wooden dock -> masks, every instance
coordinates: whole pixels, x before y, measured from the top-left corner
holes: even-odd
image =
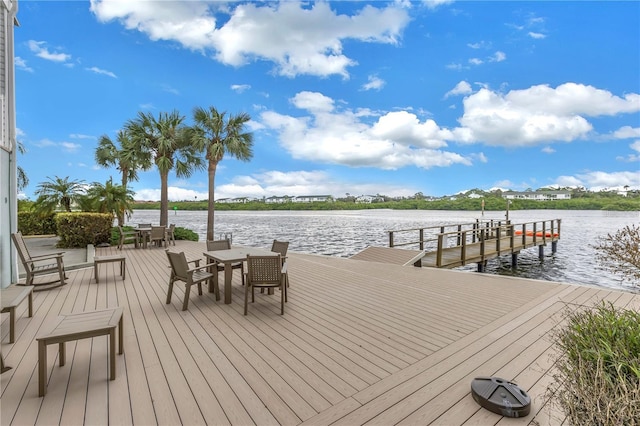
[[[552,382],[554,348],[548,334],[561,324],[565,311],[607,300],[620,307],[640,309],[640,295],[617,290],[430,268],[419,268],[361,260],[299,254],[291,250],[288,257],[290,284],[284,316],[279,315],[279,297],[258,293],[246,316],[242,315],[244,291],[237,271],[233,277],[233,303],[225,304],[206,291],[200,296],[192,290],[188,311],[181,311],[184,287],[176,285],[172,304],[164,304],[169,276],[168,260],[163,249],[99,248],[96,255],[126,254],[128,270],[124,281],[115,262],[101,266],[99,284],[93,279],[93,268],[71,270],[66,286],[34,294],[34,317],[26,316],[26,303],[17,312],[15,344],[9,344],[8,314],[1,317],[2,354],[7,365],[14,367],[1,375],[0,420],[1,425],[135,425],[228,425],[355,425],[368,424],[391,425],[560,425],[565,417],[548,399],[547,388]],[[124,308],[124,355],[117,355],[117,379],[109,381],[107,339],[100,337],[67,343],[66,365],[59,367],[57,349],[48,352],[46,397],[38,397],[38,351],[35,339],[61,314],[116,307]],[[470,383],[477,376],[498,376],[516,382],[533,398],[531,414],[521,419],[504,418],[480,407],[470,395]],[[171,250],[186,251],[188,259],[202,258],[205,243],[179,241]]]
[[[479,221],[462,224],[456,224],[388,231],[389,235],[389,247],[395,247],[412,246],[424,251],[422,266],[450,269],[476,262],[479,271],[483,270],[486,262],[504,255],[511,255],[513,267],[517,266],[517,256],[522,250],[536,246],[542,259],[544,247],[550,244],[553,252],[557,250],[557,243],[560,238],[561,219],[538,221],[515,224],[509,222],[489,221]]]

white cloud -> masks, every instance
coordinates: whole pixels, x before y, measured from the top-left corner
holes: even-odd
[[[54,146],[58,145],[56,143],[50,140],[45,138],[33,144],[36,146],[42,148],[47,147]]]
[[[640,127],[634,128],[630,126],[624,126],[612,133],[612,137],[616,139],[628,139],[633,138],[640,137]]]
[[[152,40],[163,40],[176,41],[186,48],[206,52],[213,51],[215,59],[227,65],[241,66],[256,60],[273,61],[279,74],[292,77],[301,74],[322,76],[339,75],[348,78],[348,68],[355,65],[355,61],[343,53],[343,40],[350,40],[373,43],[398,44],[402,31],[409,21],[409,15],[400,3],[378,8],[367,5],[351,16],[337,14],[328,3],[321,2],[308,5],[299,2],[255,3],[173,2],[145,2],[141,1],[119,2],[99,0],[91,0],[91,10],[102,23],[117,19],[128,29],[143,32]],[[222,16],[222,25],[217,27],[216,13]]]
[[[63,63],[68,61],[71,59],[71,55],[63,53],[57,52],[50,52],[46,46],[46,42],[42,41],[29,40],[27,43],[29,48],[33,52],[39,57],[43,59],[55,62],[59,62]]]
[[[472,58],[468,60],[469,63],[473,65],[479,65],[483,64],[484,61],[478,58]]]
[[[96,137],[91,135],[77,134],[70,134],[69,137],[75,139],[89,139],[94,140],[98,139]]]
[[[62,142],[58,144],[66,151],[69,152],[75,152],[80,149],[82,145],[70,142]]]
[[[505,94],[495,92],[484,88],[464,99],[465,114],[458,120],[463,127],[453,130],[458,142],[482,142],[492,145],[515,146],[529,146],[552,141],[572,141],[586,136],[594,128],[585,117],[607,115],[635,112],[640,110],[640,95],[632,93],[619,97],[607,91],[576,83],[567,83],[554,88],[544,85],[534,86],[528,89],[511,91]]]
[[[504,52],[500,51],[496,51],[493,56],[489,58],[489,61],[492,62],[501,62],[505,60],[506,60],[506,55]]]
[[[113,78],[117,78],[117,77],[113,72],[98,68],[99,67],[88,67],[90,68],[86,68],[86,70],[93,72],[97,74],[105,75]]]
[[[176,95],[180,95],[180,91],[171,86],[167,84],[162,84],[161,86],[163,91],[169,93]]]
[[[208,191],[201,192],[190,189],[182,188],[174,186],[168,186],[168,199],[171,201],[198,200],[203,200],[208,198]],[[160,194],[160,189],[150,189],[142,189],[135,191],[134,199],[141,201],[158,201],[161,199]]]
[[[371,90],[381,90],[382,88],[386,83],[385,81],[376,76],[372,75],[368,77],[368,82],[363,85],[362,89],[366,91]]]
[[[454,138],[451,132],[441,128],[431,119],[421,122],[415,114],[405,111],[395,111],[380,115],[376,122],[365,121],[372,118],[369,114],[360,115],[352,110],[336,108],[334,100],[318,92],[300,92],[291,101],[297,108],[307,110],[309,115],[298,117],[283,115],[273,111],[266,111],[261,114],[262,123],[268,128],[278,131],[281,145],[295,158],[359,167],[378,167],[384,169],[396,169],[408,166],[413,166],[427,169],[436,166],[449,166],[453,164],[471,165],[470,158],[451,152],[440,150],[447,145],[445,140]]]
[[[639,163],[640,165],[640,140],[637,140],[632,143],[628,146],[632,149],[631,150],[636,152],[630,154],[625,157],[621,156],[616,157],[616,160],[625,162],[634,163]]]
[[[428,8],[433,9],[434,9],[442,5],[450,4],[454,2],[454,0],[422,0],[422,1]]]
[[[491,43],[483,40],[482,41],[474,43],[468,43],[467,46],[473,49],[488,49],[491,47]]]
[[[14,59],[15,68],[25,71],[33,73],[34,71],[33,69],[27,66],[26,60],[25,60],[20,57],[16,56]]]
[[[551,154],[556,152],[557,151],[553,148],[549,146],[545,146],[542,150],[543,153]]]
[[[251,87],[251,85],[245,84],[233,84],[230,89],[238,93],[242,93],[245,91],[250,89]]]
[[[462,64],[458,63],[453,63],[446,65],[446,67],[447,69],[456,70],[458,71],[463,69],[464,68]]]
[[[632,189],[640,189],[640,171],[630,172],[632,171],[625,171],[609,173],[597,171],[577,175],[578,179],[584,182],[584,186],[588,188],[592,191],[599,191],[607,189],[621,189],[628,185]]]
[[[463,80],[458,83],[455,87],[446,93],[444,97],[445,99],[451,96],[460,95],[464,95],[472,93],[472,89],[471,85],[467,82]]]
[[[528,36],[535,39],[542,39],[546,38],[546,35],[542,33],[530,31],[529,33],[528,31]]]

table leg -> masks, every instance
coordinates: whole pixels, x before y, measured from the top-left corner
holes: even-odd
[[[110,380],[115,380],[116,376],[116,360],[115,355],[116,351],[115,349],[116,339],[115,328],[112,328],[109,333],[109,347],[110,369]]]
[[[14,306],[15,307],[11,307],[9,311],[10,315],[10,336],[9,343],[14,343],[15,341],[15,327],[16,315],[15,311],[16,307]]]
[[[65,342],[60,342],[59,345],[59,366],[64,366],[66,362],[66,346]]]
[[[120,318],[118,327],[119,329],[119,354],[123,354],[124,353],[123,340],[123,319],[124,315]]]
[[[225,262],[225,266],[224,271],[225,278],[224,299],[224,304],[230,304],[232,296],[232,287],[231,289],[233,271],[231,262]]]
[[[42,341],[38,341],[38,374],[39,392],[39,396],[42,397],[46,394],[46,372],[47,352],[47,348],[45,342],[41,340]]]

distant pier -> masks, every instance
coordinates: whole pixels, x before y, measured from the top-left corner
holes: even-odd
[[[544,247],[550,243],[552,252],[557,252],[557,243],[560,238],[561,230],[561,219],[527,222],[514,224],[509,221],[483,220],[467,223],[387,231],[389,236],[389,247],[417,248],[425,254],[416,266],[422,266],[448,269],[466,265],[472,263],[476,263],[479,272],[484,271],[487,261],[506,255],[510,255],[513,268],[517,267],[517,258],[520,251],[537,246],[540,260],[544,255]]]

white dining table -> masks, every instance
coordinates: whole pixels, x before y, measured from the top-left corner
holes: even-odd
[[[232,300],[232,291],[231,287],[233,270],[231,264],[246,260],[247,255],[254,256],[276,256],[280,253],[273,252],[267,249],[251,247],[233,247],[230,249],[207,251],[203,253],[208,263],[224,263],[224,304],[230,304]],[[218,280],[217,268],[216,271],[211,271],[214,275],[214,279]]]

